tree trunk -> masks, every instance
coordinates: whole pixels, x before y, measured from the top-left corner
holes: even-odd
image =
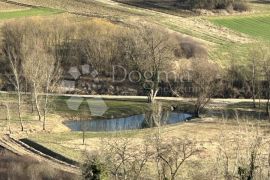
[[[31,113],[34,113],[34,99],[35,99],[32,92],[31,93]]]
[[[256,100],[254,94],[253,97],[253,108],[256,108]]]
[[[266,108],[266,112],[269,119],[270,121],[270,106],[269,108],[270,104],[270,82],[268,85],[267,99]]]
[[[268,99],[266,105],[266,112],[269,119],[270,121],[270,106],[269,108],[270,104],[270,98],[268,94]]]
[[[11,134],[10,120],[10,113],[9,106],[10,105],[6,104],[7,118],[6,116],[7,120],[7,127],[10,134]]]
[[[85,130],[83,130],[83,145],[85,145]]]
[[[194,117],[200,118],[200,107],[196,107],[194,113]]]
[[[195,105],[194,112],[194,117],[199,118],[200,118],[200,111],[202,106],[202,102],[201,97],[199,94],[197,98],[194,107]]]
[[[258,93],[259,97],[259,108],[261,108],[261,85],[259,83],[258,91],[259,95]]]
[[[34,82],[34,90],[35,104],[37,110],[39,121],[41,121],[41,114],[38,101],[38,95],[36,91],[36,86]]]
[[[21,113],[21,95],[20,88],[18,85],[17,89],[18,101],[18,113],[21,127],[21,131],[24,131],[24,129]]]
[[[48,93],[46,93],[45,98],[44,110],[43,123],[43,130],[46,130],[46,124],[47,110],[48,97]]]
[[[254,81],[256,81],[255,77],[256,79],[255,75],[256,77],[255,71],[255,67],[253,64],[253,68],[252,71],[253,69],[252,76],[252,94],[253,104],[253,108],[256,108],[256,94],[255,96],[256,91],[256,87],[254,86],[256,86],[256,82]]]
[[[159,90],[160,89],[153,90],[155,89],[151,89],[151,90],[148,97],[148,102],[150,103],[154,103],[155,101],[155,99]]]

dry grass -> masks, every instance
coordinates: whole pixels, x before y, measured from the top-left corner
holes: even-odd
[[[223,156],[221,149],[225,152],[229,158],[230,171],[236,168],[235,161],[237,154],[241,153],[241,160],[247,160],[250,147],[256,140],[257,136],[263,139],[263,145],[259,147],[260,156],[266,157],[269,150],[268,144],[270,140],[270,124],[266,122],[252,122],[243,120],[235,121],[230,120],[226,121],[215,118],[205,118],[200,120],[195,120],[185,123],[168,126],[161,128],[161,136],[166,139],[170,139],[175,137],[190,139],[199,143],[203,150],[199,155],[192,158],[184,165],[181,171],[181,176],[196,179],[195,176],[202,176],[202,179],[207,179],[207,177],[211,177],[216,170],[217,166],[219,171],[223,171],[224,161],[221,157]],[[85,153],[101,152],[104,145],[104,141],[110,141],[114,138],[127,138],[131,145],[138,147],[142,145],[145,139],[148,139],[156,133],[158,129],[153,128],[136,131],[130,131],[118,133],[99,133],[95,134],[90,132],[86,133],[85,145],[82,144],[82,133],[67,132],[61,135],[51,134],[52,135],[45,134],[33,135],[29,138],[59,153],[78,161],[83,161],[85,157]],[[236,151],[236,147],[240,147],[240,149]],[[221,176],[219,173],[219,179],[222,179]]]
[[[0,175],[1,173],[0,179],[16,179],[27,180],[31,179],[35,180],[48,179],[57,179],[62,180],[60,179],[66,180],[70,179],[71,180],[78,179],[80,178],[76,175],[71,173],[61,171],[53,168],[48,164],[43,162],[39,162],[32,158],[27,156],[19,156],[12,153],[0,147]]]
[[[0,2],[0,11],[12,11],[24,9],[29,9],[18,5],[11,4],[3,2]]]
[[[59,150],[59,148],[62,149],[68,148],[75,151],[79,149],[82,151],[86,149],[92,150],[96,150],[100,146],[101,138],[112,137],[110,136],[118,135],[124,137],[132,138],[132,142],[138,142],[147,136],[151,135],[156,129],[145,129],[143,130],[134,131],[107,133],[100,133],[86,132],[86,145],[82,145],[82,133],[78,132],[72,132],[58,133],[53,133],[48,137],[46,133],[34,135],[36,134],[31,134],[31,139],[36,141],[44,145],[52,145]],[[173,125],[162,128],[162,133],[167,137],[188,137],[196,140],[200,142],[206,142],[217,141],[220,134],[224,133],[227,135],[231,135],[239,130],[239,124],[234,121],[229,121],[225,123],[216,118],[207,118],[200,120],[194,120],[190,122]],[[265,122],[265,123],[260,124],[264,133],[270,136],[268,129],[270,125]],[[254,121],[250,124],[257,124]],[[244,122],[240,124],[245,124]]]

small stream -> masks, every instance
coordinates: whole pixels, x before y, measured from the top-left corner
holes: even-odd
[[[157,118],[152,118],[152,116],[147,114],[135,115],[123,118],[107,119],[100,119],[84,120],[80,121],[76,120],[70,120],[63,123],[73,131],[91,131],[95,132],[108,131],[117,131],[130,130],[148,128],[155,127],[159,125],[157,124],[164,125],[169,124],[173,124],[185,121],[193,117],[192,116],[191,114],[174,112],[165,112],[161,117]],[[152,119],[160,119],[159,123]]]

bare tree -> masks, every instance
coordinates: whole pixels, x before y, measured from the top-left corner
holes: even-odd
[[[47,56],[45,48],[41,41],[35,37],[32,38],[34,39],[30,39],[30,37],[26,37],[29,39],[25,39],[23,45],[22,52],[23,60],[22,64],[24,75],[24,76],[31,85],[33,93],[34,99],[39,121],[41,121],[42,114],[41,113],[39,94],[42,92],[42,84],[43,86],[45,80],[44,77],[44,64],[48,57]]]
[[[57,43],[61,42],[61,38],[63,38],[58,31],[59,27],[52,30],[46,26],[42,29],[37,22],[33,20],[32,25],[35,30],[27,31],[24,36],[22,47],[22,65],[24,76],[27,81],[31,86],[31,92],[32,96],[38,115],[40,122],[43,114],[43,130],[47,129],[46,128],[46,121],[48,109],[49,97],[49,92],[56,90],[61,73],[61,67],[60,60],[57,56],[57,52],[54,48],[56,49]]]
[[[188,160],[193,156],[199,154],[202,149],[198,145],[196,141],[187,139],[188,138],[180,138],[174,137],[168,138],[164,138],[157,136],[156,135],[154,141],[153,139],[155,152],[154,158],[155,160],[158,173],[158,179],[166,179],[173,180],[177,179],[178,176],[184,163]]]
[[[163,114],[162,103],[158,102],[157,102],[150,104],[150,109],[149,113],[146,113],[145,122],[146,120],[145,124],[146,123],[148,127],[156,127],[160,128],[162,125],[162,118]]]
[[[264,43],[262,44],[258,44],[258,53],[257,58],[260,60],[257,62],[257,66],[261,67],[260,72],[260,78],[261,84],[262,84],[260,88],[264,88],[260,91],[264,92],[267,102],[266,103],[266,113],[270,120],[270,54],[269,52],[270,48],[270,44],[268,43]]]
[[[124,33],[126,29],[122,28],[122,29],[116,25],[102,20],[98,20],[88,23],[86,23],[80,27],[80,34],[78,43],[78,47],[81,49],[83,54],[86,58],[89,65],[100,73],[104,73],[106,75],[111,71],[113,63],[117,64],[120,60],[121,62],[120,58],[117,58],[118,54],[118,51],[122,51],[122,49],[118,49],[117,44],[118,46],[118,39],[120,35],[120,31]],[[99,25],[102,24],[102,26]]]
[[[264,69],[266,84],[266,96],[267,100],[266,107],[266,112],[269,118],[270,118],[270,60],[264,62],[264,66],[263,70]]]
[[[102,140],[103,147],[102,152],[103,152],[102,156],[104,157],[104,164],[107,164],[107,167],[110,172],[111,176],[115,179],[132,179],[136,180],[146,176],[147,163],[151,160],[151,158],[154,153],[153,149],[151,148],[151,144],[145,141],[140,144],[136,145],[132,144],[129,138],[115,136],[111,138],[105,139]]]
[[[20,31],[20,25],[12,24],[5,24],[2,29],[3,35],[5,38],[3,45],[3,51],[9,63],[9,71],[6,72],[8,78],[15,88],[17,96],[18,112],[21,127],[21,131],[25,130],[24,129],[22,118],[22,109],[21,105],[22,99],[22,78],[21,57],[21,52],[20,54],[21,46],[22,38],[23,38],[19,31]],[[15,38],[13,37],[17,37],[17,39]]]
[[[114,138],[113,140],[112,138],[108,141],[107,141],[104,143],[106,151],[107,151],[106,156],[106,162],[108,163],[110,172],[111,172],[115,179],[127,179],[128,177],[129,169],[128,164],[132,156],[128,151],[130,146],[130,143],[128,139]]]
[[[217,84],[216,80],[218,79],[218,68],[216,64],[212,63],[207,60],[193,60],[192,65],[191,77],[193,92],[196,98],[195,103],[194,115],[199,118],[201,110],[210,102],[211,98],[215,95],[216,91]]]
[[[88,106],[84,104],[83,103],[80,109],[80,113],[79,111],[78,115],[80,123],[80,129],[82,132],[82,140],[84,146],[85,144],[85,134],[89,127],[88,124],[88,120],[91,120],[91,114],[90,110]]]
[[[60,78],[62,73],[60,65],[60,62],[52,55],[48,52],[46,52],[45,57],[43,64],[43,68],[44,72],[43,76],[44,80],[44,84],[42,84],[44,93],[44,97],[43,114],[43,130],[47,129],[46,128],[46,120],[48,111],[49,97],[49,93],[55,91],[57,88],[59,84],[58,82]]]
[[[143,26],[137,31],[133,31],[134,35],[130,36],[136,38],[131,40],[126,50],[127,55],[126,56],[129,60],[132,66],[134,71],[139,71],[143,76],[140,82],[144,86],[142,87],[149,90],[149,100],[150,104],[154,102],[158,92],[159,92],[159,88],[161,80],[161,74],[164,73],[166,74],[171,61],[175,60],[174,51],[174,45],[173,41],[171,41],[169,33],[165,31],[161,31],[158,27],[152,28],[147,26]]]
[[[260,53],[257,49],[255,50],[251,50],[249,59],[250,63],[248,66],[250,71],[250,76],[252,92],[253,106],[255,109],[256,107],[256,101],[257,91],[259,90],[258,86],[259,82],[259,72],[260,74],[259,67],[259,63],[261,56],[260,57]]]

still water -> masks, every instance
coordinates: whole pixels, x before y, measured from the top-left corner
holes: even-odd
[[[63,123],[73,131],[92,131],[96,132],[105,131],[118,131],[129,130],[138,129],[149,128],[157,126],[157,124],[164,125],[169,124],[173,124],[185,121],[190,118],[193,116],[192,115],[184,113],[169,112],[164,115],[161,116],[163,117],[158,117],[152,118],[150,114],[150,116],[146,114],[136,115],[128,117],[123,118],[107,119],[96,119],[79,121],[75,120],[70,120]],[[156,119],[161,119],[157,121],[156,123]]]

